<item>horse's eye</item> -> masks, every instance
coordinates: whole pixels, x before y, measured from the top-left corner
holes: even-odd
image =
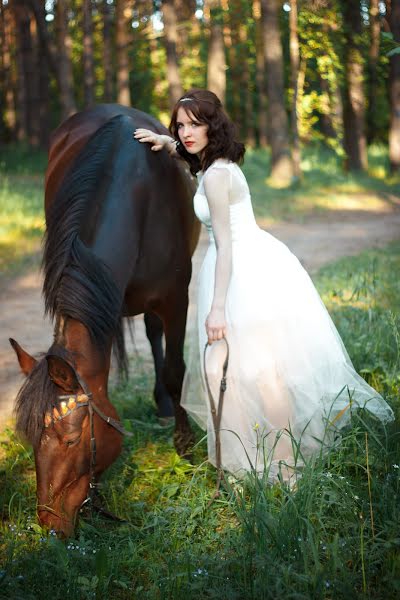
[[[66,440],[65,443],[67,447],[73,446],[74,445],[78,443],[80,439],[80,435],[79,437],[72,439]]]

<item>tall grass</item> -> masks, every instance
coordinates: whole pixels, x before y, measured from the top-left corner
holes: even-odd
[[[398,423],[399,415],[399,321],[400,289],[397,275],[400,265],[400,243],[384,249],[341,261],[323,270],[317,278],[318,287],[331,311],[357,368],[385,395],[396,412],[397,422],[385,428],[365,413],[354,417],[337,448],[326,457],[316,457],[306,468],[295,490],[284,484],[270,485],[250,474],[244,481],[227,480],[222,496],[209,506],[216,478],[215,470],[207,464],[203,433],[197,430],[198,443],[192,464],[180,459],[173,450],[171,429],[158,426],[151,397],[150,366],[137,358],[133,380],[115,387],[111,395],[127,426],[135,435],[125,441],[122,455],[105,476],[103,492],[109,509],[128,521],[119,525],[91,516],[82,521],[75,538],[65,543],[40,529],[35,522],[33,455],[9,430],[3,433],[0,468],[0,504],[3,521],[0,531],[0,596],[27,600],[41,598],[185,599],[189,598],[250,599],[396,599],[400,592],[400,463]]]

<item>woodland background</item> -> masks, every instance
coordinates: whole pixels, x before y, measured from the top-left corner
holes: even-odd
[[[117,102],[150,112],[167,124],[171,107],[183,91],[191,87],[208,87],[218,94],[239,129],[240,137],[251,146],[269,147],[271,151],[270,176],[283,182],[301,176],[300,147],[321,140],[343,156],[343,167],[351,171],[368,169],[367,147],[374,142],[388,144],[391,172],[400,171],[400,0],[152,0],[0,0],[0,137],[2,145],[16,141],[46,148],[51,131],[64,119],[75,112],[99,102]]]
[[[95,0],[0,0],[0,331],[0,405],[19,376],[18,365],[7,339],[10,334],[33,352],[46,348],[46,326],[41,316],[41,241],[45,228],[43,209],[43,178],[50,132],[66,117],[97,102],[119,102],[150,112],[168,125],[171,106],[184,89],[208,86],[221,97],[249,147],[243,169],[250,186],[257,222],[291,247],[295,237],[301,241],[306,265],[325,266],[312,278],[336,325],[357,371],[391,404],[397,419],[386,428],[364,413],[356,414],[332,453],[316,457],[306,466],[296,489],[283,484],[268,485],[268,472],[261,478],[253,472],[242,482],[226,481],[220,498],[210,505],[215,488],[216,471],[207,461],[207,441],[197,428],[193,465],[175,454],[171,429],[158,424],[152,394],[154,375],[150,350],[132,354],[130,380],[111,385],[111,399],[131,437],[125,439],[122,454],[103,477],[104,506],[126,521],[112,524],[93,513],[80,521],[75,537],[65,542],[36,523],[36,483],[33,452],[10,427],[0,427],[0,598],[70,600],[187,600],[191,598],[221,600],[397,600],[400,596],[400,401],[400,113],[400,0]]]

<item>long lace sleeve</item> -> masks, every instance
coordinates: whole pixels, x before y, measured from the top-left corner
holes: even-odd
[[[229,168],[212,168],[204,174],[204,188],[210,211],[212,228],[217,250],[217,255],[215,273],[214,293],[212,307],[216,309],[224,309],[232,268],[232,245],[230,221],[229,200],[229,195],[231,184],[231,174]]]

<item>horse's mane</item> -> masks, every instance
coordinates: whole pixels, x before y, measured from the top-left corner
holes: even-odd
[[[48,212],[44,242],[44,253],[42,265],[44,272],[43,294],[45,301],[45,311],[54,319],[58,315],[69,317],[80,321],[85,325],[99,350],[105,351],[112,338],[119,369],[126,372],[127,364],[121,316],[123,303],[123,293],[117,286],[109,269],[83,242],[79,236],[80,228],[88,214],[89,202],[95,192],[99,181],[105,171],[106,162],[110,162],[111,149],[116,136],[116,132],[129,117],[118,115],[100,127],[88,141],[77,157],[64,179]]]
[[[48,375],[48,365],[45,356],[42,355],[22,386],[18,393],[15,406],[16,424],[16,430],[24,435],[34,448],[39,444],[43,430],[44,415],[48,412],[51,412],[53,407],[54,399],[57,393],[57,388]],[[65,349],[54,344],[49,350],[49,353],[58,355],[72,363],[72,359]]]

